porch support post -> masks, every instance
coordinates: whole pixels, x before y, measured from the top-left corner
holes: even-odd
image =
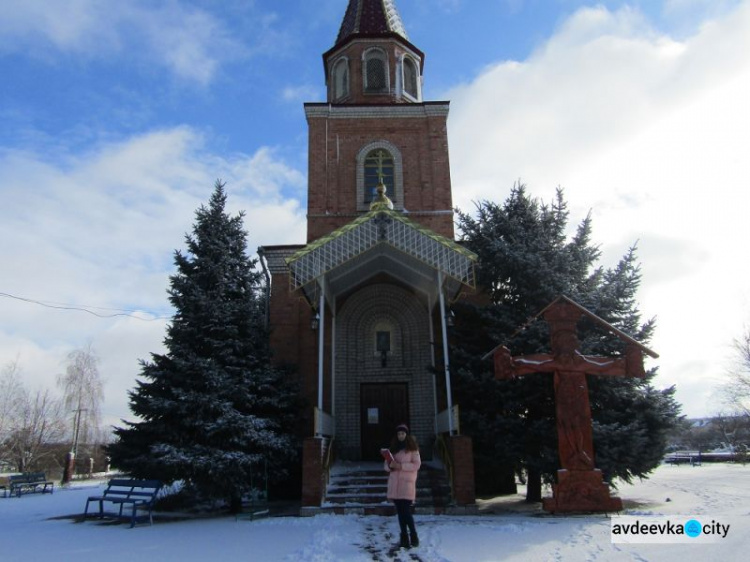
[[[319,317],[318,344],[318,408],[322,413],[323,409],[323,396],[324,374],[324,353],[325,323],[325,275],[320,280],[320,294],[318,310]]]
[[[331,337],[332,341],[331,350],[331,412],[331,416],[335,418],[335,402],[336,396],[335,392],[336,378],[336,363],[335,359],[336,349],[336,324],[337,314],[335,302],[335,298],[331,298],[332,318],[332,326]]]
[[[449,358],[448,346],[445,299],[443,292],[442,279],[441,273],[437,271],[438,283],[438,289],[440,309],[440,315],[442,331],[443,354],[445,374],[448,417],[449,434],[453,435],[454,430],[453,425],[452,406],[452,397]]]
[[[427,319],[429,330],[430,359],[430,363],[433,370],[431,379],[432,381],[434,420],[434,430],[437,435],[438,425],[437,418],[439,411],[438,412],[437,391],[437,384],[436,380],[437,376],[435,372],[436,363],[435,356],[435,344],[436,346],[434,329],[433,302],[431,296],[427,295]]]

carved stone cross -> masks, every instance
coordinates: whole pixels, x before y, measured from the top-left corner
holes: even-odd
[[[558,471],[558,482],[553,488],[553,498],[544,498],[543,508],[549,512],[589,511],[618,511],[623,508],[620,498],[610,497],[608,487],[603,481],[601,471],[595,468],[592,424],[586,375],[644,377],[643,353],[658,357],[657,355],[567,297],[560,297],[540,313],[549,324],[552,353],[513,357],[508,349],[502,346],[494,349],[495,378],[507,379],[532,373],[553,373],[554,380],[559,457],[562,469]],[[626,340],[626,351],[624,357],[594,357],[580,354],[577,333],[577,323],[584,315],[603,325],[617,336]]]

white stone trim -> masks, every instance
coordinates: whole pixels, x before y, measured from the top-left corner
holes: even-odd
[[[422,77],[420,71],[420,63],[414,56],[404,53],[399,59],[398,69],[399,68],[400,79],[401,95],[408,100],[416,102],[420,102],[422,98],[422,87],[421,89]],[[405,70],[406,66],[405,61],[407,60],[414,65],[416,73],[416,89],[417,87],[416,97],[407,91],[406,86],[406,81]]]
[[[410,44],[398,39],[390,38],[383,38],[379,37],[375,39],[371,38],[359,38],[348,41],[342,46],[325,54],[328,61],[329,60],[338,56],[349,49],[353,45],[361,44],[374,45],[375,41],[380,48],[390,48],[403,50],[409,54],[415,59],[421,61],[419,54],[420,51],[414,49]],[[421,64],[420,66],[420,74],[421,72]]]
[[[336,102],[343,100],[351,96],[352,87],[351,80],[351,70],[348,56],[342,56],[335,59],[330,69],[331,82],[330,94],[330,98]],[[337,95],[337,68],[342,62],[345,68],[347,82],[346,87],[346,92],[340,95]]]
[[[334,106],[327,104],[304,105],[307,119],[319,118],[340,119],[361,119],[370,118],[374,119],[397,118],[419,118],[439,116],[447,117],[449,113],[449,102],[443,102],[436,104],[412,104],[377,106],[357,105],[359,106],[349,105]]]
[[[405,27],[398,11],[394,4],[394,0],[383,0],[383,7],[388,21],[388,25],[391,31],[400,35],[407,40],[409,40]]]

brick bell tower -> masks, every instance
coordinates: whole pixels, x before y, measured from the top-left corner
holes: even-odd
[[[308,242],[315,240],[368,211],[379,179],[379,165],[388,194],[397,210],[437,233],[450,238],[454,236],[447,134],[448,102],[424,102],[422,96],[424,54],[410,42],[393,0],[350,0],[334,46],[323,55],[328,102],[304,104],[309,128]]]
[[[421,445],[423,458],[430,460],[438,434],[452,441],[446,450],[461,451],[461,463],[471,462],[470,440],[459,435],[457,409],[452,405],[447,332],[450,301],[474,286],[474,254],[455,243],[447,134],[448,102],[424,102],[422,95],[423,53],[410,42],[393,0],[350,0],[334,46],[323,55],[328,101],[304,104],[309,133],[307,239],[305,245],[260,247],[258,252],[271,280],[268,315],[275,361],[292,365],[298,373],[311,411],[299,415],[305,439],[303,454],[303,507],[319,506],[323,503],[330,460],[373,461],[380,459],[379,449],[388,445],[397,424],[406,422]],[[455,500],[464,504],[473,503],[473,468],[457,463],[453,472],[455,490],[471,490]]]

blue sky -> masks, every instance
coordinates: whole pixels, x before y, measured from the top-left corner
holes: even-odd
[[[168,305],[166,293],[174,249],[181,248],[197,207],[208,199],[216,178],[227,180],[231,211],[246,209],[250,246],[304,242],[307,133],[302,102],[325,100],[321,54],[332,46],[346,6],[346,0],[100,1],[0,0],[0,261],[0,293],[53,304],[76,305],[105,316],[125,310],[130,316],[105,317],[45,307],[6,296],[0,297],[0,367],[16,359],[30,385],[52,387],[68,352],[91,342],[101,357],[108,420],[128,416],[126,391],[134,386],[139,359],[161,350]],[[750,318],[749,266],[746,262],[750,129],[750,3],[746,0],[580,1],[576,0],[396,0],[411,41],[426,53],[424,99],[450,100],[449,135],[455,204],[468,211],[477,199],[503,200],[519,177],[534,195],[549,200],[558,184],[566,190],[573,225],[592,211],[595,239],[602,244],[603,265],[610,266],[637,240],[645,278],[640,300],[644,317],[657,316],[658,332],[651,346],[661,354],[659,385],[675,384],[688,415],[708,415],[720,407],[712,395],[730,363],[732,342]]]

